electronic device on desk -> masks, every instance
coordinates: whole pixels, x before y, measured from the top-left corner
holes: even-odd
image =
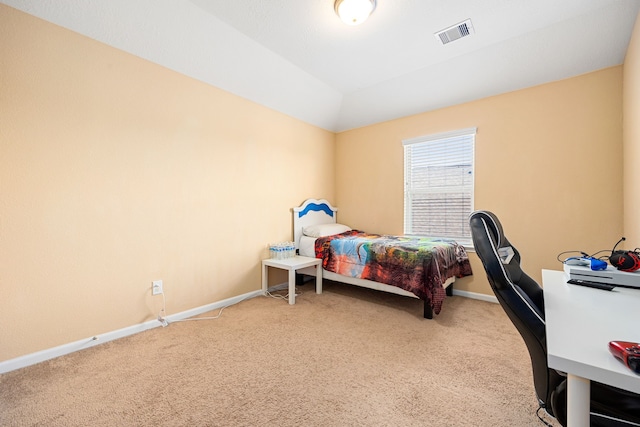
[[[621,242],[627,240],[623,236],[614,246],[609,257],[609,263],[619,270],[628,272],[632,272],[640,269],[640,253],[638,247],[633,251],[620,250],[616,250],[616,248]]]
[[[565,273],[570,283],[579,284],[609,290],[616,286],[635,288],[640,288],[640,250],[629,251],[623,250],[616,250],[617,246],[626,239],[623,236],[614,246],[608,258],[611,266],[605,261],[589,255],[583,252],[578,252],[583,256],[566,258],[563,262]]]
[[[593,282],[610,285],[617,286],[635,288],[640,288],[640,272],[627,272],[621,271],[609,265],[603,270],[592,270],[590,267],[578,265],[572,265],[564,264],[564,271],[570,280],[579,280],[587,282]]]
[[[629,368],[635,372],[640,374],[640,346],[638,343],[623,341],[611,341],[609,344],[609,349],[612,355],[624,363]]]
[[[564,262],[565,265],[576,266],[588,266],[592,270],[597,271],[606,269],[608,265],[607,262],[599,259],[588,256],[581,257],[573,257],[567,258]]]

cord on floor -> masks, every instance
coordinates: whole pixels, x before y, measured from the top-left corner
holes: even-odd
[[[542,404],[541,404],[537,410],[536,409],[536,414],[539,419],[545,426],[549,427],[553,427],[553,425],[548,423],[547,421],[543,419],[540,413],[540,411],[544,409],[546,414],[546,410]]]
[[[266,290],[265,295],[276,299],[288,299],[289,295],[288,292],[286,295],[276,294],[267,291]],[[296,297],[302,295],[302,293],[296,286],[295,291],[295,295]]]
[[[163,306],[158,316],[158,320],[162,325],[164,327],[168,326],[171,323],[192,321],[205,320],[214,320],[220,318],[223,311],[226,308],[253,297],[253,295],[249,295],[233,303],[226,306],[221,307],[219,311],[215,316],[201,317],[196,317],[184,319],[178,319],[169,321],[166,317],[166,300],[163,292]]]
[[[253,297],[252,295],[246,297],[232,304],[225,306],[221,307],[217,315],[213,316],[203,317],[198,317],[183,319],[172,320],[169,322],[166,317],[166,299],[164,293],[162,294],[163,300],[163,305],[158,316],[158,320],[162,325],[164,327],[168,326],[171,323],[192,321],[207,320],[214,320],[220,318],[224,309],[232,305],[234,305],[247,299]],[[273,298],[280,299],[288,299],[289,295],[288,293],[285,295],[273,294],[267,290],[265,295]],[[295,295],[298,296],[302,294],[296,286],[295,291]]]

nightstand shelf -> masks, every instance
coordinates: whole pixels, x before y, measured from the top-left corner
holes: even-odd
[[[262,291],[266,294],[268,287],[268,267],[272,267],[282,269],[288,271],[288,295],[289,304],[295,304],[295,272],[299,269],[314,266],[316,267],[316,294],[322,294],[322,272],[321,259],[301,256],[296,256],[291,258],[281,259],[266,259],[262,261]]]

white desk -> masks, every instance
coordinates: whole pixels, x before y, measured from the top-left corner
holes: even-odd
[[[565,273],[561,271],[542,270],[543,277],[548,363],[549,367],[567,373],[568,411],[568,427],[583,427],[589,425],[590,389],[590,380],[606,384],[640,394],[640,377],[610,354],[607,343],[614,340],[640,342],[640,289],[615,288],[611,291],[602,290],[567,284]]]
[[[288,298],[289,304],[295,304],[295,274],[296,270],[308,267],[315,266],[316,268],[316,294],[322,294],[322,268],[321,263],[323,259],[299,256],[283,259],[266,259],[262,261],[262,289],[265,294],[268,288],[268,267],[273,267],[288,270]]]

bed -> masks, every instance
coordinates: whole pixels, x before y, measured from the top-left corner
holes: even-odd
[[[446,295],[452,295],[452,287],[456,277],[464,277],[472,274],[470,263],[464,247],[451,240],[429,238],[414,236],[394,236],[374,234],[353,229],[337,222],[337,209],[324,199],[308,199],[301,206],[293,208],[293,232],[296,249],[300,255],[323,259],[322,272],[323,278],[334,281],[420,299],[424,301],[424,318],[432,319],[434,314],[439,314]],[[316,276],[315,268],[298,270],[300,274]]]

